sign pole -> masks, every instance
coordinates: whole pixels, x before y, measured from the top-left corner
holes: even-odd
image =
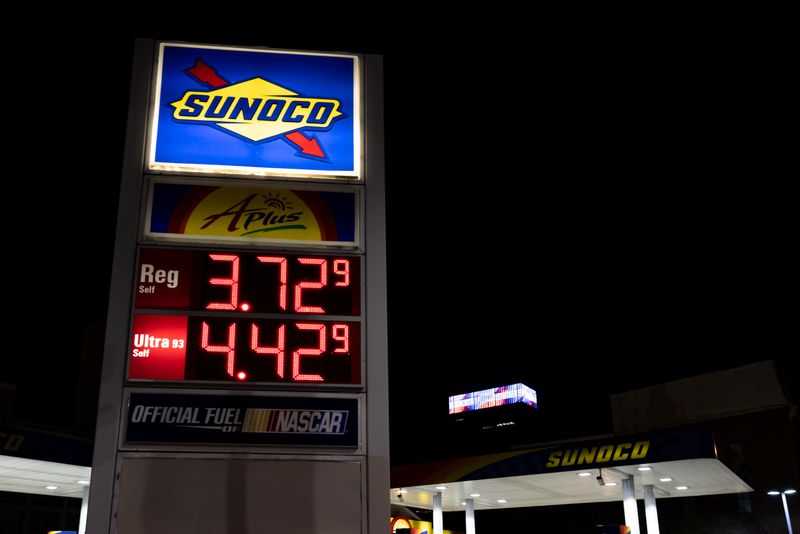
[[[382,60],[380,56],[138,41],[136,45],[89,504],[87,532],[169,534],[230,527],[313,533],[322,523],[331,534],[385,533],[389,516],[389,436]]]
[[[381,384],[388,384],[388,334],[386,274],[384,148],[383,113],[383,65],[381,56],[367,55],[365,59],[366,129],[368,133],[366,151],[366,170],[370,180],[367,189],[367,219],[369,223],[366,236],[367,256],[367,285],[370,289],[367,298],[367,306],[369,329],[367,335],[367,352],[371,355],[367,367],[367,383],[378,386],[370,390],[367,402],[368,481],[370,491],[369,500],[369,533],[386,532],[387,519],[391,514],[386,490],[390,487],[389,444],[389,404],[388,387],[380,387]]]
[[[151,40],[137,39],[133,57],[132,84],[129,101],[128,122],[121,179],[114,253],[99,396],[87,524],[87,533],[109,533],[116,476],[116,456],[122,406],[122,392],[128,333],[128,321],[131,305],[131,281],[134,277],[140,199],[142,190],[142,164],[145,145],[147,106],[150,94],[149,82],[151,73],[154,44]]]

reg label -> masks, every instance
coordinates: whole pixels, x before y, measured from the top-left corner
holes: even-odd
[[[192,256],[179,250],[141,248],[135,288],[135,308],[167,308],[182,309],[188,307],[190,299],[192,264]]]

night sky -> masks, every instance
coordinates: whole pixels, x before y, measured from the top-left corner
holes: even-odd
[[[75,368],[85,329],[105,319],[134,36],[214,43],[385,54],[389,306],[393,453],[397,461],[418,458],[422,436],[436,437],[450,394],[521,381],[539,390],[541,414],[566,422],[581,436],[606,427],[609,409],[608,394],[775,357],[784,371],[796,353],[797,213],[782,100],[788,74],[782,62],[780,35],[704,26],[587,31],[569,19],[557,24],[503,28],[507,41],[485,39],[476,24],[449,23],[446,35],[432,22],[404,26],[404,32],[362,31],[318,25],[301,34],[251,27],[241,30],[145,22],[126,29],[69,25],[37,33],[44,49],[7,57],[6,134],[13,138],[5,153],[7,179],[4,200],[8,315],[4,337],[13,341],[0,369],[20,386],[20,398],[46,411],[74,393]]]

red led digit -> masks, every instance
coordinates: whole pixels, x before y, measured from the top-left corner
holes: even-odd
[[[302,304],[302,293],[303,289],[320,289],[327,285],[327,260],[319,258],[297,258],[301,264],[320,265],[320,281],[316,282],[304,281],[294,285],[294,299],[295,311],[302,313],[325,313],[325,310],[319,306],[306,306]]]
[[[280,282],[279,299],[279,305],[282,310],[286,310],[287,304],[287,259],[284,257],[262,256],[258,256],[258,260],[263,263],[275,263],[279,265],[279,278]]]
[[[276,372],[279,377],[283,378],[285,373],[285,325],[282,324],[278,329],[276,346],[272,347],[266,346],[259,346],[259,327],[254,323],[251,330],[251,347],[253,351],[259,354],[272,354],[276,355]]]
[[[209,325],[204,321],[202,324],[201,348],[212,353],[227,353],[226,371],[229,376],[234,377],[235,355],[236,327],[236,322],[229,324],[228,333],[227,346],[223,345],[209,345]]]
[[[318,348],[300,348],[294,351],[292,355],[292,378],[296,381],[324,382],[323,376],[316,374],[302,374],[300,370],[301,356],[320,356],[326,351],[326,328],[324,324],[314,323],[296,323],[296,327],[300,330],[316,330],[318,333]]]
[[[343,278],[341,281],[337,281],[334,285],[341,287],[345,287],[350,285],[350,261],[345,259],[335,259],[333,263],[333,272]]]
[[[332,330],[332,338],[336,341],[343,343],[340,347],[336,347],[333,351],[335,353],[349,353],[349,326],[345,324],[334,324]]]
[[[206,307],[207,309],[222,310],[236,310],[238,303],[239,277],[239,256],[234,255],[216,254],[209,254],[210,259],[216,261],[226,261],[231,262],[231,278],[210,278],[208,282],[212,285],[230,286],[231,290],[230,295],[230,301],[227,303],[219,303],[215,302],[209,303]]]

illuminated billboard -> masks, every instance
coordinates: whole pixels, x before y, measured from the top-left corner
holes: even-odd
[[[332,179],[359,179],[361,174],[361,137],[359,59],[357,55],[312,53],[170,43],[160,43],[155,94],[153,105],[147,168],[152,171],[253,175],[308,176]]]
[[[522,403],[537,409],[537,394],[534,389],[520,383],[482,390],[456,395],[449,397],[449,413],[454,414],[471,411],[518,403]]]

